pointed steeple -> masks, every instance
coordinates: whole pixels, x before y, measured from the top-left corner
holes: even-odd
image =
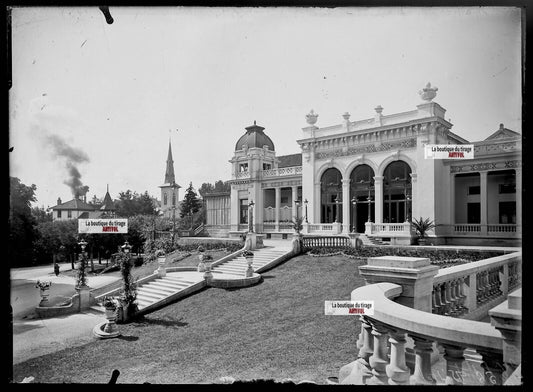
[[[103,202],[102,207],[101,205],[100,210],[111,211],[115,211],[114,203],[113,202],[109,193],[109,187],[107,183],[107,189]]]
[[[174,184],[175,182],[175,176],[174,171],[172,154],[170,138],[169,141],[169,146],[167,160],[165,176],[164,184]]]

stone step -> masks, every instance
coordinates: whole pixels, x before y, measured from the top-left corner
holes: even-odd
[[[231,260],[226,263],[229,263],[239,265],[247,265],[249,264],[245,261],[235,260]],[[253,261],[252,265],[265,265],[271,262],[273,260],[268,260],[264,261]]]
[[[153,300],[159,300],[164,298],[167,296],[163,295],[155,294],[150,292],[144,291],[141,289],[139,289],[137,293],[137,298],[148,300],[152,299]]]
[[[94,305],[89,308],[91,309],[98,312],[105,313],[105,308],[102,306],[96,305]]]
[[[149,283],[141,286],[142,288],[146,288],[158,290],[167,293],[173,293],[177,290],[175,288],[171,288],[166,286],[161,285],[157,283]]]
[[[227,273],[237,275],[244,275],[246,270],[242,269],[244,270],[225,269],[221,268],[213,271],[211,272],[216,272]]]
[[[179,282],[175,281],[173,282],[161,280],[157,280],[152,282],[151,283],[178,290],[183,288],[189,286],[189,284],[183,282]]]
[[[146,285],[147,286],[142,286],[140,289],[144,292],[155,293],[153,294],[167,296],[171,295],[176,292],[174,291],[170,291],[164,290]]]
[[[247,265],[238,265],[227,263],[213,267],[212,269],[221,268],[231,268],[238,269],[247,268]]]
[[[181,282],[185,282],[189,284],[193,284],[198,282],[191,280],[183,278],[182,277],[169,275],[168,274],[164,277],[160,279],[164,280],[168,280]]]

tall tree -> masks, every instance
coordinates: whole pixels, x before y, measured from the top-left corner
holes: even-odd
[[[120,216],[125,217],[129,217],[137,215],[151,215],[156,214],[155,206],[152,198],[147,191],[140,195],[136,192],[132,192],[130,189],[125,192],[119,192],[119,199],[116,203],[117,213]]]
[[[33,262],[33,244],[36,238],[36,232],[35,228],[36,222],[31,210],[31,202],[36,202],[35,192],[37,188],[33,183],[30,187],[21,183],[19,178],[14,177],[10,177],[10,203],[9,226],[9,240],[8,255],[12,266],[16,266],[27,265]]]
[[[183,200],[180,207],[180,217],[182,218],[189,215],[189,213],[196,214],[194,213],[198,212],[202,204],[198,197],[198,196],[193,187],[191,181],[189,186],[186,190]]]
[[[44,207],[40,207],[36,206],[31,209],[31,211],[36,223],[37,224],[45,222],[51,222],[53,219],[52,213],[49,211],[47,211]]]

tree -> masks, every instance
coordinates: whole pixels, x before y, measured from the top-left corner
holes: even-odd
[[[191,182],[185,193],[184,198],[181,204],[180,211],[180,217],[182,218],[189,215],[189,213],[195,214],[201,208],[202,204],[192,186],[192,182]]]
[[[36,202],[35,192],[37,188],[33,183],[31,186],[23,185],[17,177],[10,177],[10,203],[9,228],[8,253],[12,266],[16,266],[27,265],[33,262],[33,244],[36,238],[36,232],[35,228],[36,222],[31,210],[31,202]]]
[[[231,189],[231,185],[227,182],[225,182],[221,180],[216,180],[215,184],[207,183],[203,183],[198,192],[202,197],[203,198],[206,194],[218,192],[229,192]]]
[[[119,199],[116,203],[117,213],[120,216],[124,217],[128,217],[136,215],[152,215],[156,214],[153,198],[149,195],[147,191],[140,195],[136,192],[132,192],[130,189],[125,192],[119,192]]]
[[[31,208],[31,212],[37,224],[46,222],[50,222],[53,220],[52,213],[48,211],[43,207],[36,207],[38,206]]]

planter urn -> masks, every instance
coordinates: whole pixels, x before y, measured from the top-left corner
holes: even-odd
[[[205,272],[206,270],[206,264],[204,260],[204,255],[202,254],[200,254],[199,257],[200,262],[199,262],[197,270],[197,272]]]
[[[158,258],[158,262],[159,266],[157,270],[158,273],[160,277],[162,277],[166,276],[166,271],[165,267],[166,257],[164,256],[159,256]]]
[[[48,298],[50,293],[49,290],[50,290],[49,287],[44,287],[46,288],[41,288],[40,291],[41,300],[39,306],[42,306],[48,303],[49,299]]]
[[[116,320],[117,318],[117,308],[115,307],[106,307],[105,310],[105,314],[107,321],[107,322],[103,330],[104,332],[109,333],[113,333],[117,332]]]
[[[246,270],[246,277],[252,277],[254,272],[253,265],[252,267],[253,261],[253,256],[245,256],[246,260],[246,261],[248,264],[248,266]]]

